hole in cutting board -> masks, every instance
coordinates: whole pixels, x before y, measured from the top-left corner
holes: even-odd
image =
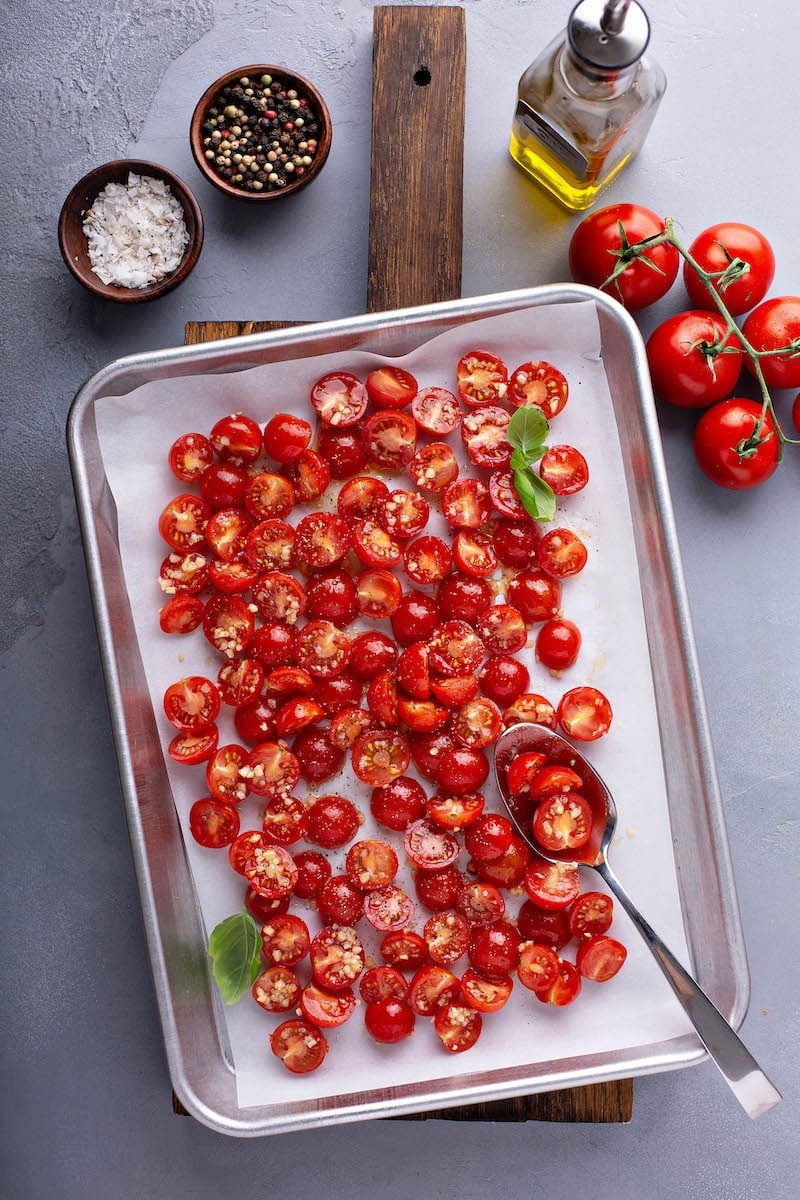
[[[421,87],[428,86],[431,81],[431,72],[426,66],[422,66],[413,74],[413,80],[416,85]]]

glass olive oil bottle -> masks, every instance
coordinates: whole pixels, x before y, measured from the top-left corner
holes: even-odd
[[[525,71],[520,80],[509,150],[516,163],[571,211],[586,210],[642,147],[667,84],[661,66],[644,56],[650,37],[649,19],[636,0],[581,0],[572,11],[566,28]]]

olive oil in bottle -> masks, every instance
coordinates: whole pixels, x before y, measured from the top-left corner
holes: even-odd
[[[661,66],[643,55],[651,36],[648,18],[636,0],[580,0],[571,14],[566,28],[522,74],[510,140],[510,155],[518,165],[570,210],[586,210],[641,148],[667,84]]]

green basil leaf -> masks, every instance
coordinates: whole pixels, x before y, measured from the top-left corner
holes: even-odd
[[[535,461],[543,455],[545,442],[549,432],[549,424],[542,410],[537,405],[526,405],[516,410],[510,420],[506,433],[509,444],[523,454],[528,462]]]
[[[227,918],[217,925],[210,935],[208,948],[212,963],[213,974],[225,1002],[229,1005],[235,1004],[250,988],[259,972],[261,951],[261,941],[258,926],[247,910],[242,911]]]
[[[509,465],[512,471],[517,470],[525,470],[529,464],[529,460],[522,451],[518,449],[514,449],[512,452]]]
[[[513,476],[514,486],[525,509],[534,519],[545,522],[553,520],[556,509],[556,502],[555,495],[551,487],[537,474],[528,469],[514,471]]]

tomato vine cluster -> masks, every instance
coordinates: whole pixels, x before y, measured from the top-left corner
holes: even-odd
[[[185,488],[162,510],[158,529],[169,547],[158,580],[168,598],[159,615],[163,632],[184,635],[198,629],[222,658],[217,677],[189,674],[166,689],[163,710],[176,731],[167,749],[174,762],[203,768],[207,793],[190,807],[190,831],[201,847],[222,850],[246,889],[244,916],[261,925],[249,982],[256,1004],[286,1018],[272,1034],[271,1049],[291,1072],[309,1071],[323,1062],[328,1046],[322,1030],[338,1026],[363,1002],[366,1030],[378,1042],[397,1042],[412,1032],[417,1017],[430,1017],[442,1045],[457,1053],[475,1044],[484,1014],[502,1008],[511,993],[513,974],[542,1001],[562,1006],[577,997],[582,977],[602,982],[617,971],[625,951],[591,939],[606,934],[612,902],[598,893],[581,894],[578,868],[548,863],[532,854],[506,818],[490,810],[482,790],[490,772],[487,751],[508,724],[532,720],[586,741],[605,735],[613,719],[609,700],[592,686],[569,687],[556,704],[531,689],[530,672],[519,656],[536,627],[536,657],[557,676],[580,656],[581,630],[562,615],[562,588],[588,561],[584,542],[566,527],[544,529],[530,518],[514,486],[509,410],[532,406],[553,418],[568,401],[567,381],[550,363],[526,363],[511,374],[498,356],[480,350],[464,356],[457,366],[457,394],[442,387],[421,388],[407,371],[386,365],[362,380],[345,370],[318,378],[309,395],[319,428],[299,416],[278,412],[264,427],[242,412],[223,417],[208,434],[185,433],[169,448],[169,466]],[[570,496],[588,483],[587,462],[573,446],[546,448],[538,438],[539,476],[556,495]],[[348,758],[382,837],[358,837],[364,818],[353,799],[332,789]],[[561,802],[549,775],[523,783],[553,814]],[[362,920],[380,935],[380,965],[371,965],[358,926]],[[399,836],[413,875],[414,897],[396,881],[401,862],[391,840]],[[295,899],[313,907],[322,927],[313,937],[307,920],[288,910]],[[458,431],[473,469],[466,474],[447,438]],[[218,721],[226,710],[240,740],[221,745]],[[243,828],[243,800],[257,798],[257,828]],[[506,895],[516,890],[527,896],[515,918],[507,910]],[[426,533],[432,509],[439,509],[447,534]],[[575,937],[582,944],[575,964],[557,953]],[[390,488],[379,473],[408,477],[409,486]],[[412,927],[417,903],[427,912],[421,933]],[[330,855],[346,850],[344,870],[335,872]],[[450,968],[463,959],[470,965],[461,978]],[[463,850],[470,857],[466,873],[456,863]]]
[[[663,220],[641,205],[623,204],[606,207],[584,219],[576,229],[569,250],[570,269],[576,281],[596,286],[614,296],[634,312],[664,297],[675,282],[683,259],[683,282],[693,307],[667,319],[652,332],[646,347],[654,391],[662,401],[686,409],[705,409],[695,428],[694,449],[699,467],[712,482],[729,489],[746,489],[762,484],[776,472],[786,444],[797,440],[786,435],[770,391],[800,388],[800,296],[766,297],[775,275],[775,255],[766,237],[751,226],[735,222],[720,223],[702,231],[686,249],[676,237],[672,219]],[[759,385],[760,401],[735,394],[743,369],[750,373]],[[791,407],[794,427],[800,434],[800,393]],[[741,328],[735,319],[744,316]]]

